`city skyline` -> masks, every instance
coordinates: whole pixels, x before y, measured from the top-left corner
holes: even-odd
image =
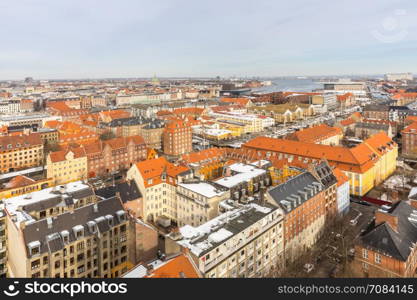
[[[417,9],[412,1],[351,1],[345,4],[326,1],[293,1],[289,3],[278,3],[274,1],[238,1],[199,3],[177,0],[154,3],[128,0],[115,3],[105,3],[98,1],[73,1],[69,3],[58,3],[48,0],[1,3],[3,48],[0,52],[0,80],[13,80],[28,76],[45,79],[152,77],[154,73],[161,77],[237,77],[314,76],[358,74],[362,75],[395,72],[417,72],[411,67],[417,63],[413,55],[417,47]]]

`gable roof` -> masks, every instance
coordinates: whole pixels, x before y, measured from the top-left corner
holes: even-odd
[[[411,248],[413,248],[413,244],[417,243],[417,221],[410,221],[410,215],[413,214],[417,217],[417,210],[403,200],[394,205],[389,212],[392,215],[398,218],[398,232],[392,229],[390,225],[386,222],[375,225],[375,221],[371,223],[367,229],[360,235],[359,243],[366,247],[373,249],[402,261],[406,261],[411,253]]]
[[[181,254],[173,258],[164,264],[162,264],[151,272],[152,273],[144,278],[200,278],[199,273],[197,269],[192,262],[190,258],[189,258],[183,254]]]
[[[321,124],[319,125],[297,131],[290,135],[289,139],[305,142],[315,143],[334,136],[338,135],[342,135],[342,132],[340,128],[332,127],[329,126],[325,124]]]

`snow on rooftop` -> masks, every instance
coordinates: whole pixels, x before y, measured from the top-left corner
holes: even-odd
[[[216,232],[213,233],[208,236],[208,240],[214,243],[219,243],[228,238],[234,235],[233,234],[233,233],[223,228],[222,228]]]
[[[59,190],[59,187],[51,187],[42,190],[10,198],[4,200],[5,208],[11,216],[15,216],[16,218],[15,224],[18,225],[22,222],[33,220],[33,217],[23,211],[19,210],[19,207],[36,203],[48,200],[54,198],[58,196],[58,194],[52,192]],[[64,192],[71,193],[79,191],[90,187],[81,181],[77,181],[64,185]]]
[[[271,208],[262,206],[254,203],[251,203],[226,212],[207,222],[197,227],[194,227],[190,225],[186,225],[178,229],[183,237],[183,239],[177,242],[184,247],[188,248],[193,253],[198,256],[203,252],[213,247],[215,244],[220,243],[234,235],[234,234],[223,227],[230,221],[240,217],[246,213],[253,209],[266,215],[272,212]]]
[[[199,194],[204,196],[205,197],[210,198],[224,194],[226,192],[220,191],[210,184],[205,182],[202,182],[198,183],[182,183],[178,185],[180,186],[191,191]]]
[[[224,177],[215,181],[216,183],[226,187],[230,188],[237,185],[237,184],[248,181],[254,178],[266,173],[266,171],[262,169],[257,168],[251,165],[248,165],[240,163],[236,163],[229,166],[229,168],[233,171],[239,173],[232,176]]]

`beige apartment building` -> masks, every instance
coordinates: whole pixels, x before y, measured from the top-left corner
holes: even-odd
[[[231,113],[210,113],[210,116],[214,118],[219,121],[228,121],[232,123],[245,124],[245,132],[243,133],[250,133],[259,132],[263,131],[263,123],[262,119],[255,115],[247,114],[233,113],[229,112]]]
[[[58,185],[80,180],[87,179],[88,172],[88,168],[87,157],[85,153],[84,148],[81,147],[66,151],[58,151],[49,153],[47,157],[47,177],[52,179],[54,184]]]
[[[7,246],[7,231],[6,214],[4,210],[4,206],[2,202],[0,202],[0,278],[4,278],[7,277],[7,260],[8,255]]]
[[[43,161],[43,142],[39,133],[32,133],[30,134],[24,134],[17,136],[0,136],[0,174],[12,172],[21,169],[40,166]]]
[[[210,182],[198,182],[190,183],[186,182],[178,184],[176,192],[177,202],[178,208],[177,206],[178,215],[177,213],[178,226],[190,225],[193,226],[198,226],[218,216],[219,212],[219,203],[224,200],[230,199],[230,190]]]
[[[128,271],[133,265],[129,260],[129,250],[128,243],[131,235],[128,217],[119,198],[113,197],[98,201],[91,188],[81,182],[74,182],[64,186],[45,189],[32,194],[12,198],[5,200],[5,208],[7,212],[8,240],[14,241],[9,249],[9,264],[11,276],[16,277],[43,278],[49,277],[60,278],[115,278]]]
[[[141,128],[139,133],[143,138],[147,146],[147,147],[158,150],[162,149],[162,138],[165,126],[165,124],[162,120],[156,119],[150,123],[146,125]]]
[[[168,236],[167,243],[171,245],[175,242],[183,251],[189,252],[195,264],[205,278],[227,278],[266,277],[272,272],[281,272],[283,268],[284,257],[283,222],[283,215],[280,209],[268,204],[259,204],[251,203],[229,211],[197,227],[187,225],[180,228],[179,233],[173,233]],[[170,248],[175,251],[175,246]]]
[[[176,186],[184,180],[192,178],[192,173],[190,169],[182,165],[176,165],[167,161],[164,157],[154,159],[146,160],[135,164],[127,171],[127,180],[134,179],[143,197],[143,208],[141,218],[148,222],[162,222],[168,226],[170,221],[177,223],[178,219],[177,205]]]

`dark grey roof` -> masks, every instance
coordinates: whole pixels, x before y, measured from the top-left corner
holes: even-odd
[[[332,170],[328,164],[328,163],[327,163],[323,161],[321,163],[315,166],[315,170],[321,181],[321,182],[326,188],[331,186],[335,184],[337,184],[337,179],[334,175]]]
[[[63,241],[60,233],[66,229],[69,233],[69,242],[72,242],[76,240],[73,230],[74,226],[80,225],[84,226],[84,236],[90,236],[94,234],[88,230],[87,221],[96,221],[99,232],[104,232],[110,229],[105,216],[108,215],[113,215],[113,225],[117,225],[120,224],[118,219],[115,213],[120,210],[123,210],[123,206],[118,198],[114,197],[76,209],[72,212],[66,212],[50,219],[52,222],[51,226],[48,226],[48,219],[43,219],[26,225],[26,226],[22,231],[24,240],[26,244],[35,241],[39,241],[41,245],[40,248],[40,253],[44,253],[52,250],[56,251],[63,248]],[[99,217],[103,217],[98,220]]]
[[[140,117],[126,117],[128,118],[123,118],[115,119],[110,122],[106,123],[100,123],[103,125],[109,127],[128,126],[146,124],[152,121],[150,120],[152,119]]]
[[[309,172],[305,172],[290,179],[286,182],[279,185],[267,191],[267,192],[271,197],[285,212],[289,212],[311,198],[319,193],[323,189],[323,185]],[[307,200],[305,197],[306,194]]]
[[[56,196],[46,200],[40,201],[35,202],[24,206],[21,208],[26,212],[41,211],[61,205],[64,206],[69,206],[74,204],[74,199],[83,199],[90,196],[94,196],[94,192],[92,188],[86,188],[81,190],[70,192],[66,191],[62,192],[58,190],[56,191],[51,191],[51,194],[56,194]]]
[[[220,227],[228,231],[233,233],[233,235],[227,239],[223,240],[220,242],[215,242],[211,241],[212,246],[206,250],[201,252],[199,255],[200,257],[211,251],[214,248],[221,244],[225,243],[229,239],[241,232],[253,224],[254,224],[266,216],[266,215],[271,213],[277,209],[276,207],[268,203],[264,203],[266,204],[262,204],[262,207],[269,208],[272,210],[267,213],[259,211],[255,208],[251,208],[245,212],[240,214],[236,218],[232,218],[224,225]],[[193,241],[191,244],[196,244],[205,241],[212,232],[210,232]]]
[[[359,243],[366,247],[373,249],[382,253],[393,257],[399,260],[403,261],[407,260],[411,252],[410,248],[417,242],[417,222],[412,222],[409,218],[412,213],[417,215],[417,210],[403,200],[395,204],[393,208],[387,212],[398,218],[398,233],[386,222],[376,225],[375,226],[375,221],[370,224],[366,230],[362,234],[359,239]]]
[[[164,128],[165,124],[166,123],[162,120],[158,119],[152,119],[148,124],[143,127],[143,129],[149,129]]]
[[[373,104],[369,105],[366,105],[363,109],[363,111],[389,111],[389,106],[385,105],[378,105]]]
[[[110,186],[97,190],[96,191],[96,195],[97,195],[105,199],[116,196],[116,193],[119,193],[119,195],[123,203],[130,201],[136,200],[142,197],[142,196],[136,183],[133,179],[129,181]]]

